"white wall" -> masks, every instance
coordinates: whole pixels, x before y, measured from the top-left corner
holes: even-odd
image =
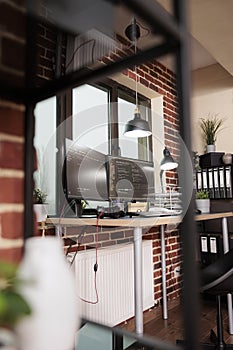
[[[217,152],[233,153],[233,81],[233,77],[226,72],[220,65],[217,64],[198,70],[193,73],[193,85],[191,105],[191,112],[192,118],[191,122],[192,128],[192,136],[193,150],[198,152],[200,154],[204,154],[204,145],[199,122],[201,117],[206,117],[210,114],[217,114],[224,119],[224,123],[222,131],[220,131],[217,137],[216,148]]]

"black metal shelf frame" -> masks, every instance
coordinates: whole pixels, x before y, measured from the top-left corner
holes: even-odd
[[[114,3],[121,3],[141,18],[144,22],[148,24],[153,32],[158,32],[164,35],[164,42],[159,45],[148,49],[109,65],[90,72],[80,70],[55,79],[56,80],[47,83],[45,87],[41,88],[37,88],[28,85],[25,91],[12,90],[6,89],[4,92],[1,88],[2,95],[13,93],[25,101],[27,113],[25,133],[25,204],[25,221],[24,226],[25,238],[31,237],[33,230],[33,219],[32,202],[33,174],[34,155],[33,154],[33,126],[31,122],[33,119],[33,107],[36,102],[51,96],[69,88],[91,82],[116,72],[159,57],[168,53],[174,54],[176,60],[177,90],[180,126],[180,134],[191,155],[190,114],[190,95],[189,40],[187,8],[188,0],[172,0],[173,15],[168,14],[155,0],[124,0],[120,1],[108,1]],[[193,217],[194,209],[193,198],[185,215],[180,230],[182,244],[183,256],[184,288],[184,334],[186,341],[186,348],[190,350],[198,350],[199,328],[199,298],[198,277],[196,269],[195,259],[196,231]],[[189,190],[190,182],[185,177],[185,167],[188,161],[185,158],[180,166],[182,168],[180,172],[181,176],[180,181],[182,185],[184,199]],[[28,34],[31,39],[27,42],[27,49],[30,57],[34,57],[36,48],[32,38],[32,31]],[[27,66],[27,70],[26,75],[29,80],[33,78],[32,74],[35,61],[29,60]],[[37,20],[33,17],[33,21]]]

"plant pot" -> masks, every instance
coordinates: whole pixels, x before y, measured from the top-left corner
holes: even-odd
[[[47,215],[47,206],[49,205],[45,204],[35,204],[33,205],[35,214],[36,214],[37,222],[42,222],[46,221]]]
[[[16,350],[17,348],[17,340],[15,332],[13,330],[0,326],[0,349],[3,350]]]
[[[208,153],[217,151],[216,150],[216,145],[207,145],[206,148],[206,152]]]
[[[196,208],[202,212],[200,213],[209,213],[210,211],[210,199],[196,199]]]

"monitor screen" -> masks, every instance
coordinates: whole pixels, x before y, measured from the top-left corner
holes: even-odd
[[[127,201],[137,200],[142,201],[147,201],[154,198],[154,169],[153,162],[150,162],[120,157],[108,156],[108,163],[107,161],[108,169],[108,177],[109,195],[109,199],[123,199]]]
[[[81,199],[88,200],[105,201],[109,199],[108,192],[107,182],[106,165],[106,156],[102,153],[89,148],[85,146],[78,145],[78,143],[65,138],[65,159],[63,169],[63,187],[65,194],[68,199]]]

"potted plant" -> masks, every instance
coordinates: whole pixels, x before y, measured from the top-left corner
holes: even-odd
[[[218,118],[217,115],[215,115],[211,117],[206,118],[208,119],[201,118],[200,126],[202,130],[206,147],[206,149],[207,153],[211,152],[215,152],[215,145],[217,133],[220,131],[220,127],[221,127],[223,123],[223,119],[222,118]]]
[[[200,213],[209,213],[210,211],[210,205],[209,192],[204,190],[198,190],[196,193],[196,208],[202,212]]]
[[[47,203],[46,205],[47,194],[40,189],[39,188],[35,188],[33,193],[34,211],[36,214],[38,223],[39,222],[43,222],[46,220],[47,216]]]
[[[18,269],[15,264],[3,261],[0,261],[0,339],[1,349],[12,349],[16,346],[15,327],[22,318],[30,314],[31,310],[29,305],[25,299],[19,291],[20,285],[26,282],[21,280],[18,276]]]

